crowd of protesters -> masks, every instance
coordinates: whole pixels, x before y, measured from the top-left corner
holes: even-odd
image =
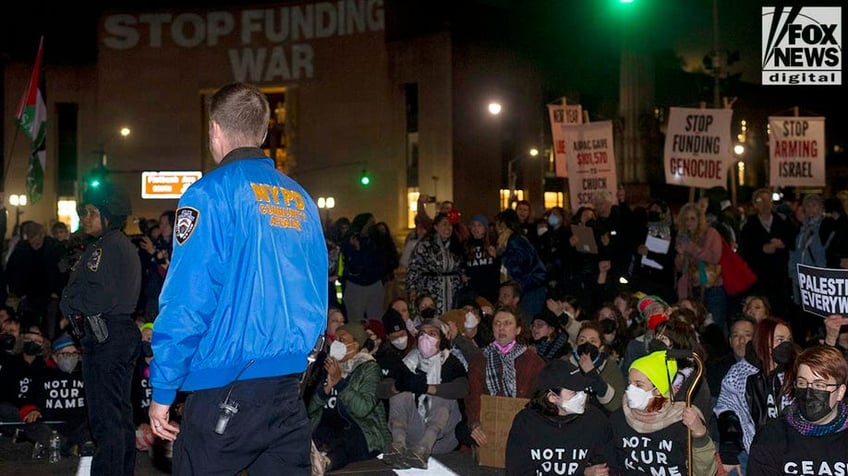
[[[482,395],[529,399],[516,417],[506,443],[507,474],[684,474],[778,474],[809,468],[816,474],[836,474],[848,464],[848,407],[844,400],[848,375],[848,318],[837,315],[824,318],[805,312],[799,300],[796,264],[835,269],[848,268],[848,191],[826,198],[816,194],[774,200],[771,190],[756,190],[749,206],[734,207],[723,190],[711,189],[699,201],[674,208],[661,199],[631,205],[624,194],[597,193],[592,204],[573,211],[557,206],[534,215],[530,202],[520,201],[493,216],[462,213],[460,203],[440,202],[430,217],[427,196],[420,196],[414,230],[397,239],[386,224],[369,212],[330,223],[325,233],[329,258],[327,346],[306,382],[304,394],[313,433],[314,475],[379,455],[392,469],[427,468],[431,455],[460,450],[474,453],[493,442],[481,414]],[[81,451],[89,437],[79,415],[85,399],[79,372],[80,353],[55,305],[68,271],[86,240],[54,226],[49,237],[41,225],[26,222],[6,258],[5,279],[10,305],[0,309],[0,420],[21,423],[6,429],[43,447],[47,427],[61,431],[67,452]],[[154,357],[148,343],[169,258],[175,215],[166,211],[156,222],[145,222],[137,242],[144,280],[136,311],[146,345],[137,371],[138,449],[147,449],[154,439],[145,420],[150,395],[146,368]],[[758,280],[746,292],[727,294],[720,259],[726,241],[752,269]]]

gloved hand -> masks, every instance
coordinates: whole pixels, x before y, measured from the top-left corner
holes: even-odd
[[[606,394],[607,388],[607,383],[602,379],[600,374],[596,367],[591,370],[591,371],[584,374],[591,379],[590,387],[594,394],[600,397]]]
[[[427,387],[428,387],[426,374],[417,372],[415,373],[410,372],[409,380],[407,383],[408,389],[412,392],[417,395],[422,395],[427,393]]]

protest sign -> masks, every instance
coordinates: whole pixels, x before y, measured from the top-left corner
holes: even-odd
[[[664,165],[667,184],[703,188],[726,187],[728,167],[731,155],[731,127],[732,109],[712,109],[678,108],[672,107],[670,110],[664,150]]]
[[[797,264],[798,281],[802,307],[804,311],[824,317],[834,314],[848,315],[848,269],[835,269],[821,268]]]

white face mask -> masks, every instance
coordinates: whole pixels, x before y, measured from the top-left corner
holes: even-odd
[[[471,312],[467,312],[465,316],[464,327],[467,329],[471,329],[475,327],[479,324],[479,320],[475,314]]]
[[[394,339],[390,341],[393,346],[399,350],[405,350],[407,347],[408,341],[408,337],[409,336],[405,335],[404,336]]]
[[[559,406],[569,414],[583,414],[585,411],[585,405],[587,398],[587,394],[583,391],[579,391],[570,399],[564,401],[561,397]]]
[[[79,360],[79,357],[66,357],[66,358],[58,360],[57,365],[63,372],[70,373],[75,369]]]
[[[346,345],[337,340],[332,342],[330,346],[329,353],[329,357],[330,357],[338,361],[340,361],[346,356],[348,351]]]
[[[641,410],[645,410],[653,396],[652,391],[647,391],[630,384],[627,388],[625,392],[628,404],[631,409]]]

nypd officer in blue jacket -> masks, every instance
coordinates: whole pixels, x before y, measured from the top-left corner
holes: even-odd
[[[91,466],[91,475],[134,475],[136,450],[131,395],[133,370],[140,353],[141,334],[132,316],[139,296],[141,281],[141,269],[137,249],[122,231],[131,209],[130,198],[126,191],[115,184],[106,182],[85,191],[82,202],[84,207],[81,218],[83,231],[95,241],[88,245],[78,261],[72,267],[68,283],[63,290],[60,307],[64,315],[70,319],[81,344],[83,355],[82,363],[89,423],[96,447]]]
[[[173,256],[160,297],[160,313],[154,324],[150,379],[153,391],[149,417],[155,435],[174,441],[173,474],[234,475],[246,468],[251,475],[310,474],[310,432],[305,407],[299,395],[299,376],[306,368],[308,355],[326,326],[328,256],[317,206],[300,185],[275,169],[274,161],[260,149],[267,132],[270,114],[266,96],[254,86],[236,82],[219,89],[209,103],[209,147],[218,167],[187,188],[176,211]],[[169,420],[169,409],[178,390],[189,392],[179,425]]]

